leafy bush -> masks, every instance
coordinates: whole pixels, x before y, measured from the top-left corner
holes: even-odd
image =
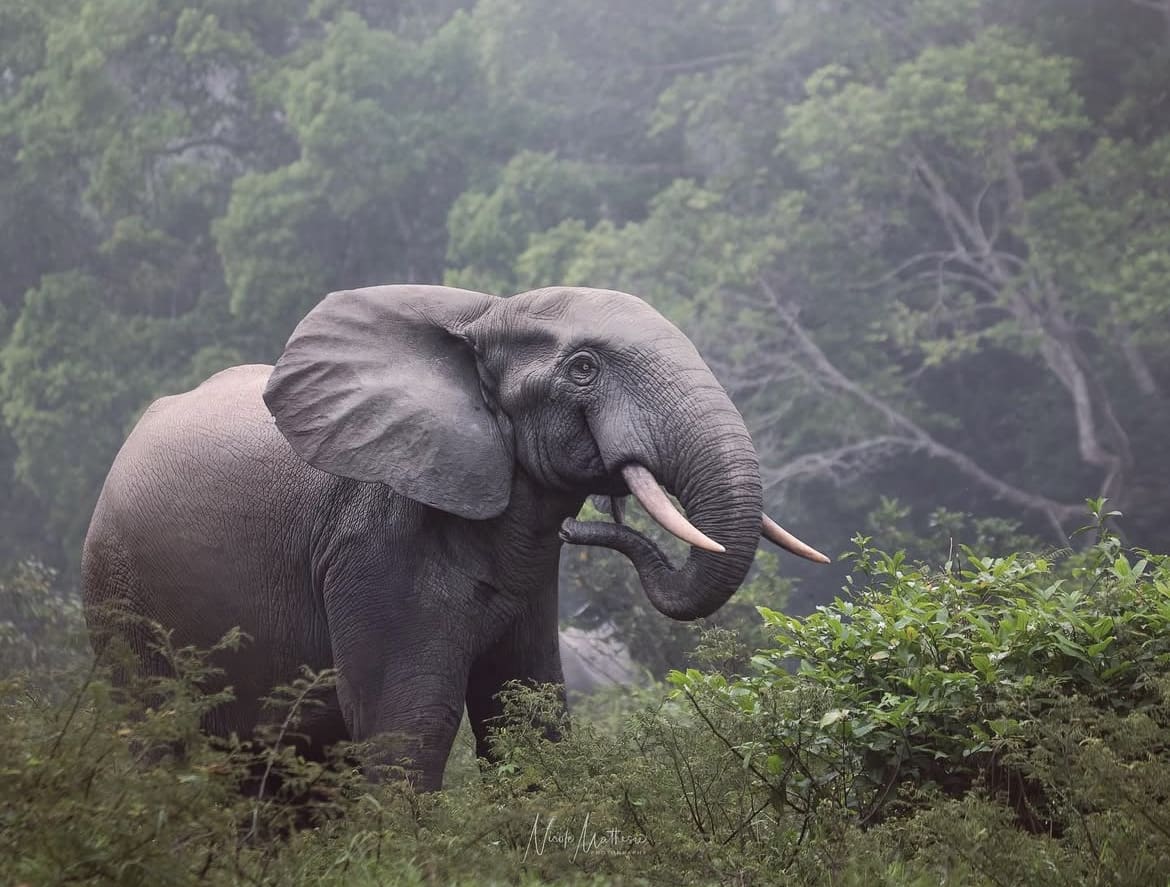
[[[853,593],[800,620],[761,607],[777,645],[757,656],[753,675],[735,679],[696,670],[674,673],[670,680],[712,732],[723,734],[742,767],[772,792],[774,810],[799,823],[802,837],[835,822],[898,836],[906,851],[907,824],[946,823],[949,843],[934,828],[909,842],[924,855],[998,883],[1040,883],[1044,879],[1025,867],[1034,864],[1073,882],[1142,883],[1149,873],[1170,871],[1170,795],[1165,782],[1170,756],[1170,683],[1170,557],[1126,551],[1104,525],[1103,503],[1097,502],[1097,543],[1084,553],[1055,559],[1017,554],[993,559],[962,549],[967,564],[933,571],[870,548],[866,537],[857,537],[856,571],[864,580]],[[1032,846],[1017,875],[1006,876],[997,853],[991,862],[971,842],[994,831],[1006,845]],[[1103,864],[1129,870],[1134,880],[1109,880]],[[980,823],[965,833],[959,823]]]
[[[0,679],[0,870],[11,883],[167,884],[264,882],[278,859],[289,858],[273,840],[295,834],[298,827],[321,823],[354,809],[361,779],[350,767],[304,760],[294,751],[300,717],[332,679],[332,674],[308,674],[273,694],[271,726],[250,742],[209,740],[199,729],[208,711],[232,698],[230,691],[208,692],[204,689],[217,674],[207,657],[245,642],[239,632],[231,632],[209,651],[174,647],[169,634],[156,627],[154,647],[170,666],[169,676],[136,678],[116,685],[106,675],[124,662],[112,644],[108,660],[31,673],[9,669]],[[46,659],[62,661],[60,650]]]
[[[877,507],[866,516],[867,534],[874,546],[885,551],[904,550],[916,559],[930,563],[944,563],[953,557],[957,540],[963,540],[971,548],[979,552],[1036,550],[1041,545],[1038,538],[1022,532],[1018,521],[1000,517],[978,516],[937,507],[926,512],[916,511],[895,498],[882,496]]]
[[[522,884],[1145,885],[1165,882],[1170,864],[1170,557],[1124,550],[1098,503],[1097,542],[1082,552],[989,557],[961,548],[962,561],[934,570],[879,551],[860,537],[850,593],[801,620],[761,608],[772,643],[736,676],[728,652],[744,641],[725,629],[707,634],[697,653],[703,667],[672,673],[670,685],[592,698],[565,724],[551,688],[511,688],[505,698],[509,719],[494,732],[495,763],[475,767],[462,734],[444,792],[418,796],[401,782],[370,783],[346,760],[304,761],[293,748],[297,718],[332,677],[310,674],[274,695],[273,729],[253,743],[210,743],[196,729],[201,715],[224,697],[201,692],[208,673],[203,654],[158,641],[176,676],[137,688],[150,694],[150,707],[133,707],[93,667],[72,680],[70,693],[45,694],[24,677],[4,679],[0,693],[0,873],[12,883]],[[544,739],[550,721],[565,735],[556,745]]]
[[[39,563],[26,562],[16,565],[6,577],[0,578],[0,676],[23,672],[43,675],[84,662],[88,653],[80,603],[75,597],[54,586],[54,573]]]

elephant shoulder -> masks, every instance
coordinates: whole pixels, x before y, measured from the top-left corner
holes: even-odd
[[[218,388],[238,386],[246,388],[263,390],[273,370],[273,366],[268,364],[247,364],[229,367],[214,374],[198,386],[196,390],[204,388]]]

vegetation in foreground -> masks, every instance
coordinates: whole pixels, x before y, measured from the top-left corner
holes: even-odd
[[[220,701],[196,689],[206,668],[194,651],[169,649],[178,677],[151,686],[153,707],[134,716],[76,644],[77,615],[32,571],[5,584],[2,593],[28,618],[0,629],[0,873],[6,883],[624,884],[1163,884],[1170,864],[1170,557],[1125,549],[1099,522],[1097,543],[1082,552],[990,558],[965,549],[934,570],[874,549],[858,536],[853,581],[847,594],[802,620],[761,609],[773,641],[740,676],[718,666],[742,660],[738,637],[725,630],[708,633],[699,651],[706,667],[671,673],[668,686],[592,699],[579,709],[567,739],[553,746],[525,728],[502,729],[495,738],[500,761],[479,775],[464,742],[452,760],[445,792],[420,797],[399,783],[371,785],[351,766],[326,767],[298,759],[289,747],[297,718],[329,675],[309,675],[279,696],[277,726],[263,743],[212,745],[196,731],[200,712]],[[521,723],[549,717],[550,695],[517,687],[509,703]]]

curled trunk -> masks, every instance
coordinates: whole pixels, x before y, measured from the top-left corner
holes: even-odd
[[[654,542],[631,528],[616,524],[567,520],[562,527],[562,537],[570,543],[605,546],[619,551],[633,562],[648,598],[660,612],[679,620],[692,620],[712,614],[738,589],[752,564],[760,535],[762,494],[757,455],[741,416],[720,388],[717,395],[707,388],[704,402],[677,411],[681,421],[663,437],[670,442],[671,456],[659,456],[646,466],[679,500],[689,520],[700,532],[726,548],[722,553],[691,547],[685,563],[676,570]]]

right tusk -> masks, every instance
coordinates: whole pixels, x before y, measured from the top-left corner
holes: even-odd
[[[787,531],[765,514],[762,517],[762,535],[779,546],[796,555],[818,563],[827,564],[831,562],[830,558],[805,543]]]
[[[678,538],[692,546],[704,550],[719,553],[727,551],[724,546],[712,540],[696,528],[675,508],[650,471],[637,463],[630,463],[621,469],[621,473],[631,492],[646,511],[659,525]]]

